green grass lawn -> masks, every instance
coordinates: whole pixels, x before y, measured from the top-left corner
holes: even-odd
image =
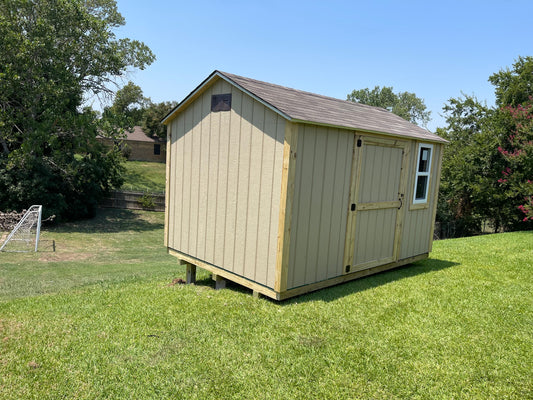
[[[207,273],[199,272],[197,286],[169,285],[174,277],[184,277],[184,270],[163,249],[163,213],[102,210],[96,219],[44,230],[44,240],[56,240],[57,252],[43,251],[36,254],[0,253],[0,399],[166,399],[451,399],[520,399],[533,398],[533,232],[509,233],[436,242],[430,259],[409,266],[281,302],[253,298],[250,291],[229,283],[227,290],[215,291]]]
[[[127,161],[125,164],[126,172],[124,177],[125,181],[121,189],[125,190],[149,192],[163,192],[165,189],[165,181],[166,167],[164,163],[133,161]]]

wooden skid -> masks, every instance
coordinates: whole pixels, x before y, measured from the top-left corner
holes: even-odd
[[[227,279],[250,289],[253,291],[253,296],[257,297],[261,294],[275,300],[283,300],[300,295],[332,286],[392,269],[428,258],[428,253],[426,253],[401,260],[357,271],[333,278],[280,292],[274,290],[263,286],[230,272],[196,259],[173,249],[168,248],[168,252],[179,259],[182,264],[186,264],[188,268],[193,268],[196,273],[196,266],[213,273],[217,283],[217,289],[223,288],[222,280]]]

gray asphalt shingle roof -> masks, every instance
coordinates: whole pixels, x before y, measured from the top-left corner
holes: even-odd
[[[167,116],[165,120],[169,119],[192,95],[200,90],[211,81],[213,77],[218,76],[233,84],[277,111],[286,118],[293,121],[345,128],[369,132],[382,133],[422,140],[441,142],[447,142],[443,138],[407,121],[385,109],[374,107],[303,91],[215,70],[208,78]]]

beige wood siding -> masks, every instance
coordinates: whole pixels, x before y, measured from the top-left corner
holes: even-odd
[[[288,289],[342,275],[343,254],[346,226],[354,133],[349,131],[310,125],[299,125],[296,163],[296,171],[292,212],[289,264],[287,287]]]
[[[433,224],[433,212],[438,193],[438,188],[439,184],[438,179],[438,163],[443,147],[442,145],[434,145],[432,158],[431,162],[430,187],[428,198],[428,203],[419,208],[412,205],[414,190],[414,182],[416,170],[416,159],[418,155],[418,144],[421,142],[412,142],[411,146],[407,187],[406,205],[406,213],[404,218],[404,222],[401,245],[400,258],[406,258],[429,252],[431,248],[431,244]]]
[[[274,287],[276,258],[285,120],[278,115],[225,81],[219,80],[199,96],[171,122],[172,139],[171,144],[170,187],[169,222],[168,241],[171,248],[269,287]],[[211,112],[211,94],[232,93],[231,112]]]

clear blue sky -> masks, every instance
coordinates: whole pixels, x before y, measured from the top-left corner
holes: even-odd
[[[157,60],[144,71],[133,72],[128,78],[141,87],[145,95],[156,102],[174,100],[179,102],[215,69],[294,88],[343,99],[354,89],[393,86],[395,91],[410,91],[422,98],[432,113],[432,120],[428,126],[431,131],[445,124],[441,108],[449,98],[460,96],[462,91],[492,105],[494,101],[493,88],[487,80],[490,75],[511,65],[520,56],[533,55],[533,0],[435,1],[340,1],[332,0],[318,1],[264,0],[260,1],[204,0],[173,1],[167,0],[117,0],[118,8],[127,21],[117,32],[117,36],[144,41],[156,55]]]

